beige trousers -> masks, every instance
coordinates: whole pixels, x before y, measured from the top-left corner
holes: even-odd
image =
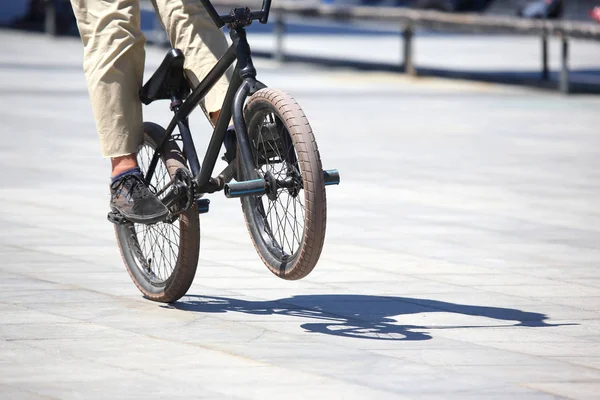
[[[84,48],[84,68],[93,111],[104,157],[115,157],[137,152],[143,142],[142,107],[138,94],[142,84],[145,58],[145,38],[140,29],[140,11],[139,0],[71,0]],[[186,74],[192,85],[196,86],[228,48],[224,34],[214,24],[198,0],[152,0],[155,10],[167,33],[172,46],[184,52]],[[223,77],[206,97],[203,106],[207,113],[218,111],[221,107],[228,85],[228,77]]]

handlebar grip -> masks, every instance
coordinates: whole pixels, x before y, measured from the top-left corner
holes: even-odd
[[[263,15],[259,21],[260,23],[265,24],[268,22],[268,19],[271,6],[271,0],[263,0],[262,9]]]
[[[223,27],[225,23],[223,21],[209,0],[200,0],[200,1],[203,5],[211,18],[215,24],[219,29]]]

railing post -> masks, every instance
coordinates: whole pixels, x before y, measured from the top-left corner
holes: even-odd
[[[416,71],[413,62],[412,42],[413,40],[413,28],[412,23],[408,22],[404,27],[402,35],[403,37],[403,58],[404,72],[411,76],[416,76]]]
[[[44,0],[45,11],[44,24],[45,33],[51,36],[56,36],[57,32],[56,13],[56,5],[54,0]]]
[[[544,80],[548,80],[549,78],[548,57],[548,36],[546,30],[542,33],[542,79]]]
[[[562,43],[561,64],[560,81],[559,88],[562,93],[568,94],[570,90],[569,78],[568,59],[568,38],[564,31],[561,37]]]
[[[274,55],[274,59],[278,62],[283,62],[285,57],[284,54],[283,43],[285,31],[285,23],[283,13],[280,9],[276,9],[274,14],[275,18],[274,24],[275,44]]]

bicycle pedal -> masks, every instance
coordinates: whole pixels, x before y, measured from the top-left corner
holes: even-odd
[[[124,224],[128,222],[125,217],[118,212],[114,211],[110,211],[107,215],[107,217],[108,221],[114,224],[120,225]]]
[[[200,214],[207,213],[209,210],[210,199],[200,199],[197,201],[198,209],[198,213]]]

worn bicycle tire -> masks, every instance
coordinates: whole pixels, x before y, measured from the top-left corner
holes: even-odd
[[[255,248],[261,259],[271,272],[282,279],[293,280],[304,278],[314,269],[320,257],[326,233],[326,197],[324,180],[320,156],[316,141],[310,125],[302,109],[290,95],[280,90],[267,88],[260,90],[251,96],[244,109],[244,118],[248,127],[250,140],[257,135],[252,121],[261,118],[262,113],[272,113],[280,120],[291,139],[297,162],[301,171],[305,207],[302,239],[298,250],[288,258],[282,258],[265,237],[265,229],[260,230],[260,225],[266,223],[266,216],[261,223],[254,206],[257,197],[242,197],[241,202],[247,228]]]
[[[171,274],[167,280],[161,283],[151,282],[137,264],[136,259],[140,255],[135,253],[138,249],[141,253],[135,230],[134,224],[130,223],[115,226],[115,231],[122,258],[129,274],[134,283],[146,298],[154,301],[168,303],[174,302],[186,294],[194,280],[198,262],[200,241],[200,228],[197,204],[194,203],[192,207],[182,213],[174,224],[178,223],[180,237],[176,263]],[[160,162],[164,163],[171,179],[179,168],[187,168],[184,156],[176,142],[171,139],[162,150]],[[155,149],[165,135],[165,130],[156,123],[144,122],[144,143]],[[133,248],[137,242],[137,249]]]

